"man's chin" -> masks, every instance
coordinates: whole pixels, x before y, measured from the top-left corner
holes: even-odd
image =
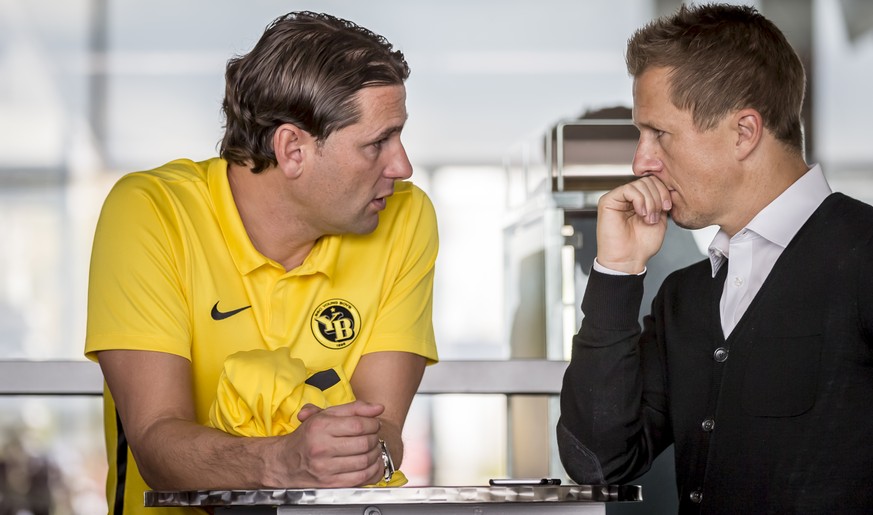
[[[365,217],[358,221],[354,226],[349,228],[348,233],[352,234],[363,235],[371,234],[377,229],[379,221],[379,215],[377,213]]]
[[[681,215],[681,213],[676,213],[671,210],[670,216],[673,221],[675,225],[681,228],[689,230],[696,230],[704,228],[709,226],[713,224],[703,222],[703,221],[696,219],[690,219]]]

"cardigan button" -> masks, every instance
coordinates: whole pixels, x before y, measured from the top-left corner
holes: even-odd
[[[702,429],[706,432],[710,432],[714,430],[715,426],[715,422],[712,418],[708,418],[703,421],[701,425]]]
[[[719,347],[714,351],[713,355],[713,359],[717,362],[722,363],[726,361],[728,357],[729,350],[723,347]]]
[[[698,504],[702,502],[703,494],[700,490],[695,490],[689,494],[689,499],[690,497],[691,502],[696,503]]]

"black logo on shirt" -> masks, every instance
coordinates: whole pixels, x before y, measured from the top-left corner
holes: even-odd
[[[212,319],[217,321],[222,320],[228,318],[245,310],[250,308],[251,306],[247,306],[226,312],[222,312],[218,310],[218,306],[219,302],[216,302],[211,311],[211,315]]]
[[[314,337],[325,347],[336,350],[341,349],[351,344],[357,335],[360,328],[360,316],[358,311],[350,302],[340,299],[331,299],[318,306],[313,313],[311,319],[311,327]]]

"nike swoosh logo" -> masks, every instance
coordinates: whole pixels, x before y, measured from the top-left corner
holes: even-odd
[[[218,310],[218,301],[212,308],[211,313],[212,319],[217,321],[225,319],[230,317],[245,310],[250,308],[251,306],[247,306],[226,312],[222,312]]]

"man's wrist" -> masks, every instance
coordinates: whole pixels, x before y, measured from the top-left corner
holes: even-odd
[[[643,266],[642,271],[637,273],[633,273],[627,272],[622,271],[602,265],[595,257],[592,267],[595,271],[605,274],[612,275],[642,275],[646,273],[647,267]]]

